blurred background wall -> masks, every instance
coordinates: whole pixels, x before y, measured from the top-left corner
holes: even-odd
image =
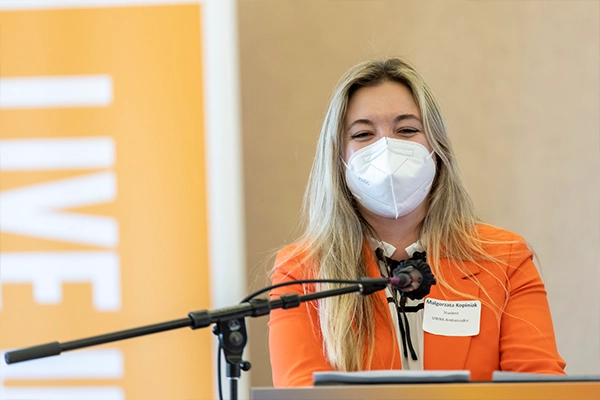
[[[596,1],[503,1],[431,0],[425,1],[343,0],[239,0],[238,4],[246,242],[249,291],[266,286],[275,250],[297,238],[299,211],[321,124],[332,88],[340,75],[352,65],[363,60],[388,56],[404,56],[417,67],[440,99],[466,184],[483,219],[523,235],[534,247],[547,288],[560,351],[570,373],[600,373],[600,3]],[[271,386],[267,341],[267,318],[249,320],[252,386]]]

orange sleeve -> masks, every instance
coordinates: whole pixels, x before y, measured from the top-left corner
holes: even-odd
[[[316,371],[328,371],[332,370],[324,355],[317,313],[313,301],[309,303],[301,303],[299,307],[285,310],[281,309],[274,310],[270,313],[269,330],[269,344],[274,387],[313,386],[312,373]],[[308,278],[304,267],[298,263],[297,259],[288,257],[289,249],[283,249],[278,255],[275,264],[277,266],[271,278],[273,284]],[[269,294],[272,300],[286,293],[294,292],[300,295],[305,294],[302,285],[293,285],[275,289]]]
[[[557,374],[564,374],[565,363],[558,353],[545,287],[533,262],[531,251],[523,244],[513,244],[507,272],[509,285],[509,295],[505,310],[502,315],[500,330],[500,369],[504,371]]]

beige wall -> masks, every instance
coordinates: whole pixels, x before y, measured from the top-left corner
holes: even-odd
[[[328,97],[337,79],[350,66],[365,59],[389,55],[405,56],[416,65],[436,93],[444,109],[450,132],[468,188],[483,219],[526,236],[538,253],[550,300],[561,354],[568,361],[568,373],[600,373],[600,3],[596,1],[467,1],[460,0],[396,1],[327,1],[243,0],[238,2],[242,97],[242,117],[248,276],[252,290],[266,285],[273,251],[295,239],[300,205]],[[271,385],[267,345],[267,317],[250,321],[249,359],[253,363],[252,386]]]

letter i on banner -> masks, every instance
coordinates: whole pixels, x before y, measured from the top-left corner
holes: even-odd
[[[1,10],[2,30],[0,37],[0,347],[3,351],[55,341],[63,342],[177,318],[194,309],[209,308],[208,277],[202,68],[200,3],[103,8]],[[0,399],[64,399],[185,398],[212,397],[211,332],[179,330],[18,364],[0,366]]]

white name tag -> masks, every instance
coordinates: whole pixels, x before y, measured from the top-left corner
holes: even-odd
[[[462,301],[447,301],[427,298],[425,302],[423,321],[423,330],[433,334],[447,336],[474,336],[479,334],[480,328],[481,302],[476,300]]]

